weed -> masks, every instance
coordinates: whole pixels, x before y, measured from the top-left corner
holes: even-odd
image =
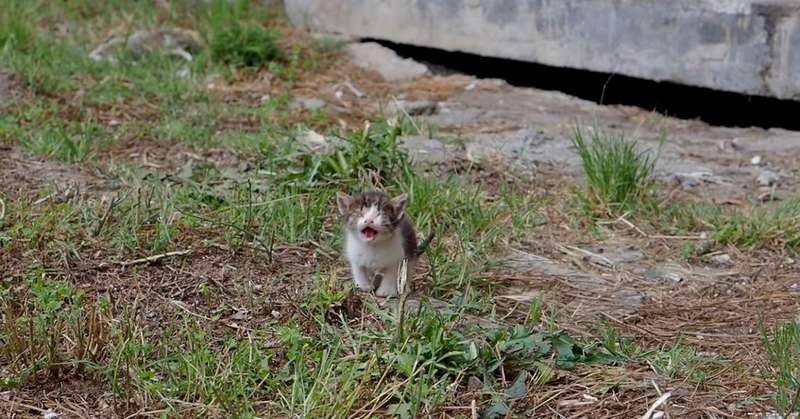
[[[76,124],[60,125],[57,121],[42,127],[41,131],[36,131],[29,133],[20,139],[21,144],[29,150],[44,157],[55,158],[70,163],[79,163],[89,158],[96,147],[96,138],[101,137],[103,130],[100,126],[92,122]]]
[[[30,272],[21,283],[13,283],[11,278],[4,279],[0,294],[0,358],[10,369],[12,376],[0,378],[0,388],[15,387],[35,378],[42,373],[56,375],[70,367],[80,367],[83,362],[94,363],[104,359],[108,341],[108,334],[99,307],[86,304],[83,292],[71,289],[64,278],[47,272],[40,268]]]
[[[758,248],[770,246],[778,246],[795,252],[800,246],[800,197],[794,197],[779,203],[756,207],[750,210],[724,210],[712,205],[700,204],[673,205],[665,211],[665,223],[672,232],[681,232],[699,231],[707,233],[709,239],[719,244],[731,244]]]
[[[21,51],[26,51],[30,49],[34,42],[36,34],[32,16],[33,9],[25,7],[27,2],[23,0],[9,0],[4,4],[2,12],[0,10],[0,51],[12,50]]]
[[[237,67],[249,67],[265,65],[282,58],[284,52],[278,47],[276,33],[252,21],[242,22],[242,19],[250,14],[249,1],[239,1],[232,5],[228,5],[225,1],[216,0],[212,5],[208,18],[211,28],[211,35],[208,41],[211,56],[214,60]]]
[[[774,396],[777,409],[782,416],[789,417],[790,414],[800,412],[800,322],[792,322],[777,326],[770,330],[762,328],[763,343],[769,358],[769,368],[768,375],[771,379],[776,389]]]
[[[216,28],[210,46],[212,57],[224,63],[236,66],[259,66],[280,59],[282,55],[281,51],[276,44],[276,35],[271,31],[255,24],[233,24],[226,28]]]
[[[409,175],[410,167],[407,155],[398,148],[397,138],[401,133],[400,129],[379,123],[376,127],[369,126],[363,130],[341,138],[341,145],[330,155],[317,158],[307,153],[300,154],[294,169],[283,179],[288,181],[297,180],[308,186],[317,184],[336,183],[351,186],[359,183],[363,186],[368,184],[377,185]]]
[[[578,149],[587,183],[586,190],[579,196],[586,210],[591,213],[612,216],[645,207],[651,203],[655,186],[653,175],[657,156],[653,156],[649,151],[638,151],[638,142],[627,139],[622,135],[615,136],[596,129],[591,131],[591,140],[589,144],[582,129],[576,128],[572,139],[574,146]]]
[[[685,346],[679,342],[667,348],[661,348],[656,350],[643,348],[630,339],[620,337],[611,325],[605,324],[600,331],[601,336],[600,343],[608,353],[623,360],[648,363],[657,374],[671,378],[688,378],[694,383],[701,385],[705,383],[709,372],[720,369],[722,365],[720,361],[699,353],[693,348]]]

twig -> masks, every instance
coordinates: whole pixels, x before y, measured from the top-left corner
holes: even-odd
[[[113,197],[108,207],[100,221],[97,227],[93,233],[93,236],[98,237],[101,232],[103,228],[106,224],[109,218],[111,213],[115,207],[118,202],[117,197]]]
[[[601,224],[613,224],[622,223],[634,230],[643,237],[651,239],[676,240],[703,240],[708,238],[702,235],[656,235],[651,235],[646,233],[639,228],[634,224],[624,217],[628,214],[624,214],[615,220],[603,223]]]
[[[4,200],[1,197],[0,199],[0,220],[4,220],[6,208]]]
[[[361,98],[365,96],[365,94],[358,89],[348,80],[343,83],[345,87],[347,87],[356,97]]]
[[[202,319],[208,321],[214,321],[214,319],[208,317],[198,313],[192,311],[182,302],[174,299],[169,301],[172,303],[172,304],[186,312],[186,313],[191,315]]]
[[[472,419],[478,419],[478,417],[477,404],[475,399],[472,399],[470,409],[471,407],[471,415]]]
[[[655,381],[651,379],[651,383],[659,395],[660,396],[663,394],[661,390]]]
[[[33,205],[38,205],[48,200],[54,196],[55,194],[56,193],[52,193],[48,195],[37,200],[33,202]]]
[[[561,251],[569,255],[575,256],[575,251],[585,256],[589,257],[589,261],[610,268],[614,267],[614,263],[606,257],[596,253],[574,246],[568,245],[566,246],[558,245]]]
[[[183,256],[189,254],[193,250],[184,250],[182,251],[173,251],[132,260],[120,262],[115,262],[122,267],[126,267],[140,264],[149,263],[155,262],[164,258],[179,256]],[[102,263],[97,267],[101,268],[105,268],[109,266],[109,263]]]
[[[649,236],[645,233],[635,225],[629,221],[625,218],[625,215],[621,216],[617,219],[617,222],[621,222],[633,229],[637,232],[644,237],[648,237]]]
[[[663,394],[660,398],[655,401],[641,418],[642,419],[651,419],[656,409],[668,400],[671,396],[671,391]]]
[[[412,117],[404,107],[403,108],[397,98],[393,96],[392,99],[395,103],[395,107],[405,116],[419,135],[423,135],[424,133],[416,123]]]

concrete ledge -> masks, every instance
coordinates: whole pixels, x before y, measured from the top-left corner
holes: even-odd
[[[727,91],[800,100],[800,2],[793,0],[427,0],[285,0],[287,13],[294,24],[307,27],[314,31],[338,33],[354,37],[379,39],[408,44],[579,69],[621,74],[658,81],[669,81]]]

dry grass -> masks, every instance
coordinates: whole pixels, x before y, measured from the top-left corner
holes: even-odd
[[[0,197],[7,207],[0,221],[0,267],[3,283],[3,354],[0,378],[22,379],[0,394],[0,409],[9,415],[39,417],[50,409],[67,417],[227,416],[235,402],[246,401],[260,417],[282,417],[291,413],[324,416],[329,402],[357,417],[388,414],[390,407],[441,417],[466,417],[502,402],[513,412],[538,417],[639,417],[666,391],[673,395],[661,408],[672,417],[738,417],[772,410],[773,385],[762,374],[769,368],[758,323],[771,327],[796,315],[798,309],[795,268],[784,248],[755,249],[732,242],[721,249],[733,255],[732,266],[714,267],[701,260],[683,261],[683,240],[662,238],[654,220],[632,219],[645,235],[620,222],[587,232],[573,219],[567,194],[579,181],[543,167],[536,180],[511,179],[492,167],[465,168],[453,163],[386,186],[413,189],[419,199],[414,209],[425,228],[438,225],[443,230],[417,277],[417,293],[448,301],[438,306],[459,314],[454,318],[428,311],[410,335],[418,340],[398,343],[391,309],[381,302],[348,290],[347,268],[339,256],[335,209],[311,198],[364,180],[331,176],[309,189],[273,189],[278,181],[264,175],[294,157],[281,154],[280,143],[300,125],[323,131],[359,132],[380,103],[403,92],[413,99],[439,100],[454,94],[468,82],[462,77],[433,77],[402,84],[387,83],[330,52],[314,52],[310,38],[279,21],[271,24],[285,52],[299,46],[293,78],[276,77],[265,68],[234,71],[210,85],[203,80],[180,85],[179,94],[151,95],[112,90],[113,102],[85,100],[85,94],[108,83],[91,71],[69,78],[79,85],[45,95],[22,85],[19,99],[5,109],[24,117],[0,126],[5,145],[0,146]],[[589,355],[618,351],[615,365],[579,361],[574,369],[555,368],[557,353],[538,360],[521,398],[503,396],[518,375],[508,362],[490,370],[491,353],[483,346],[510,325],[528,325],[547,336],[562,330],[579,339]],[[60,162],[57,152],[47,158],[34,156],[17,142],[17,136],[53,119],[98,123],[107,144],[94,145],[79,165]],[[640,261],[604,266],[564,248],[592,249],[612,244],[633,247],[642,252]],[[446,348],[461,354],[461,340],[474,342],[485,362],[485,376],[470,362],[459,364],[424,352],[433,335]],[[560,270],[522,271],[494,264],[510,248],[550,259]],[[286,106],[294,96],[315,96],[344,109],[319,115]],[[65,295],[47,300],[33,292],[34,273],[63,280]],[[686,269],[681,283],[649,279],[642,271],[677,262]],[[418,351],[428,370],[397,367],[412,343]],[[56,301],[74,314],[36,319],[46,301]],[[502,326],[496,331],[467,332],[465,328],[476,317]],[[113,73],[114,87],[144,84],[135,74]],[[209,106],[200,117],[181,112],[166,114],[174,105]],[[289,218],[313,213],[314,231],[301,230],[305,219],[290,224]],[[359,99],[340,86],[347,80],[367,95]],[[139,205],[111,202],[126,195],[144,197]],[[541,308],[530,309],[530,294],[540,295]],[[240,191],[245,182],[256,189],[255,199]],[[394,159],[391,149],[372,150],[382,158]],[[267,226],[300,225],[271,234]],[[296,207],[273,208],[276,201],[297,203]],[[484,387],[470,388],[470,376],[480,379]],[[183,253],[151,260],[141,259],[175,251]],[[209,367],[206,375],[190,373],[197,366]],[[173,120],[187,121],[176,128],[162,125]],[[474,185],[474,198],[460,196]],[[36,333],[36,320],[50,327]],[[31,366],[28,377],[18,367]],[[452,183],[438,183],[452,174]]]

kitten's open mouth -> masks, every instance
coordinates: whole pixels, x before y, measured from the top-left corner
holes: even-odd
[[[370,227],[365,227],[365,228],[361,230],[361,233],[364,238],[368,241],[372,241],[375,237],[377,235],[377,231],[374,229]]]

